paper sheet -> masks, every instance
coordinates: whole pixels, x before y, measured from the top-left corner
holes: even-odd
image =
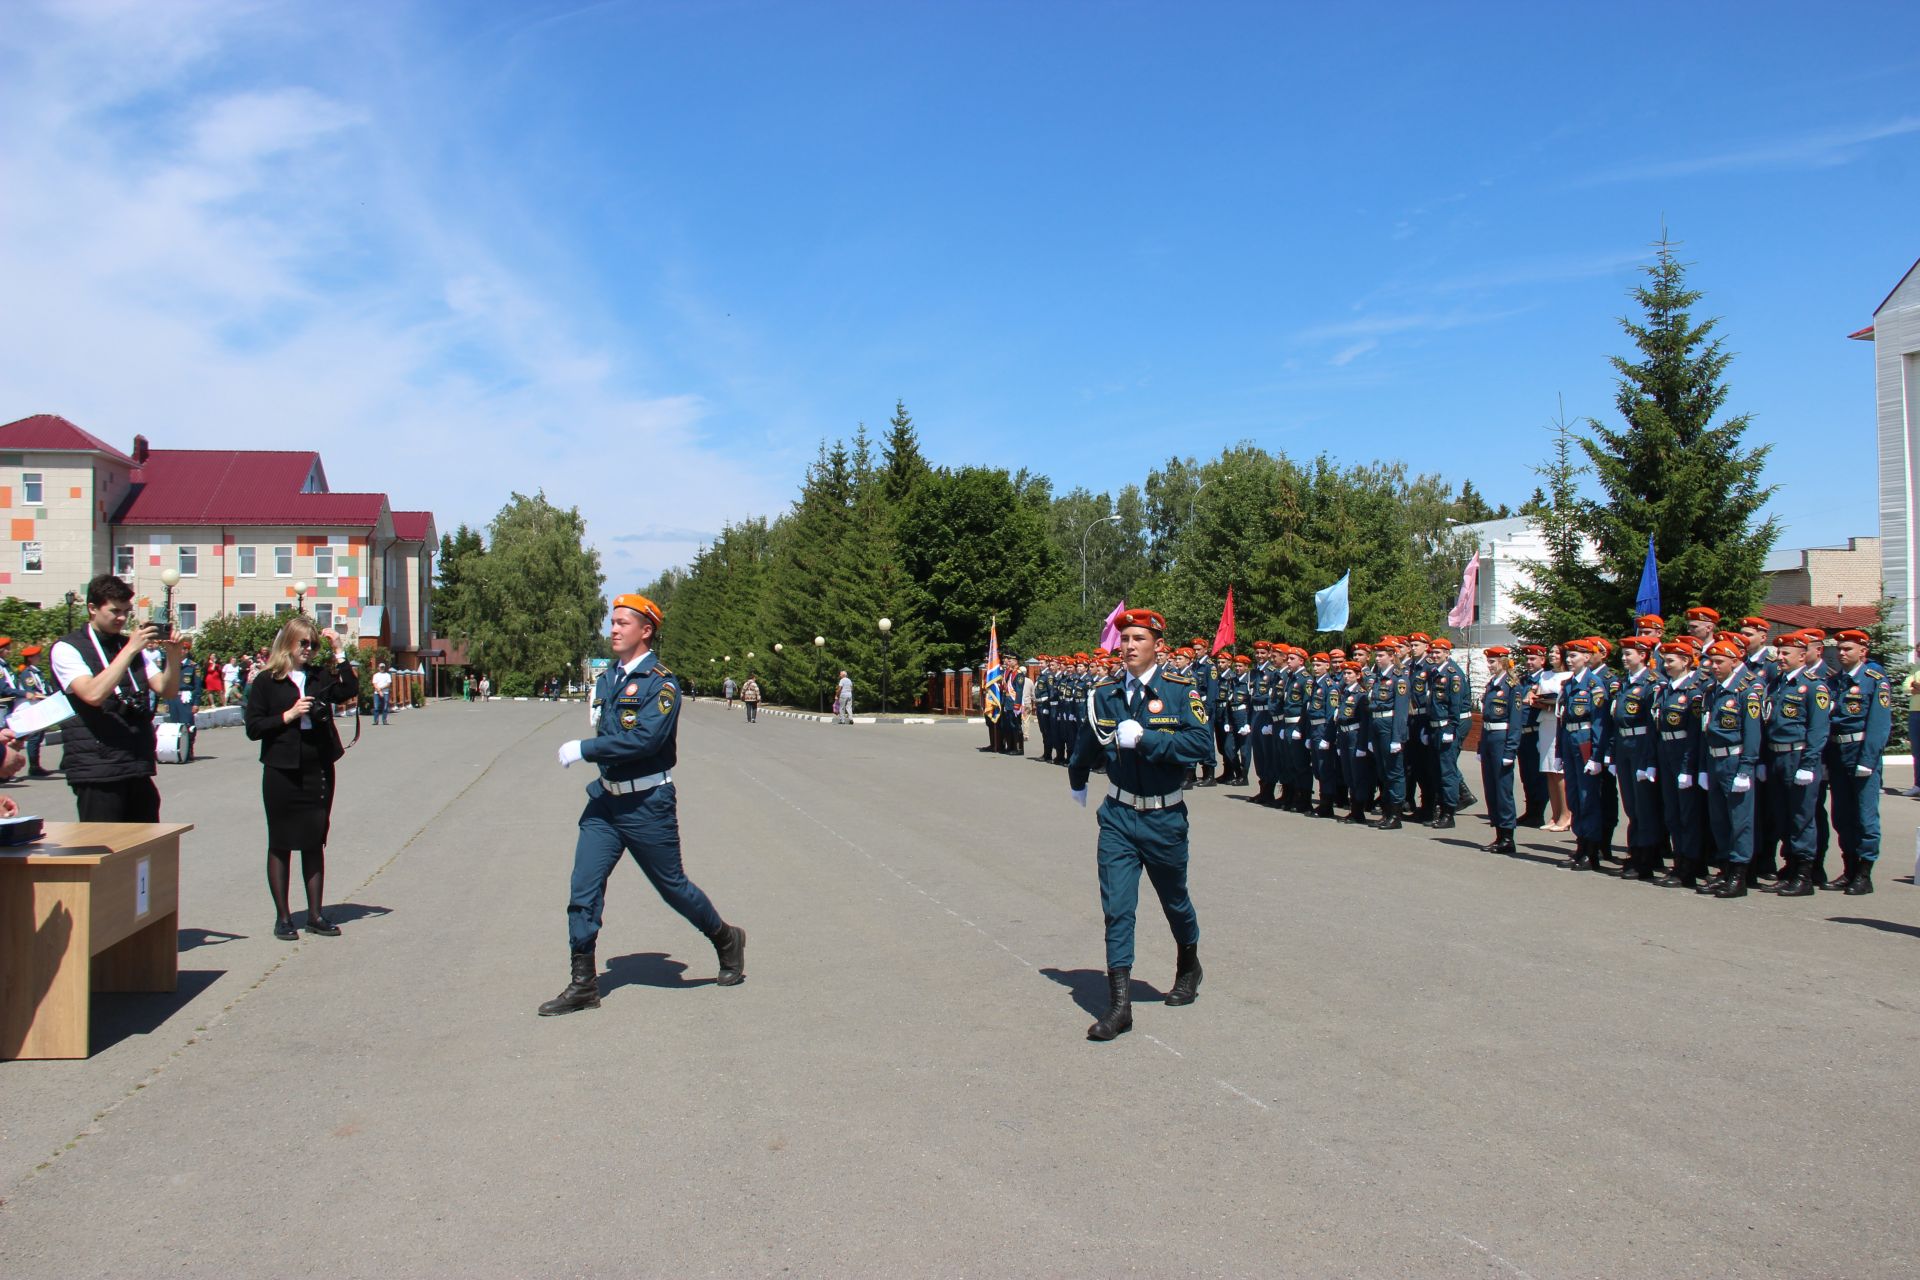
[[[45,731],[75,716],[66,694],[55,694],[36,702],[20,701],[7,717],[6,727],[20,736]]]

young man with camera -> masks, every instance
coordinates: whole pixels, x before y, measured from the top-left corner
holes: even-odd
[[[187,639],[166,635],[150,620],[129,628],[133,590],[115,575],[100,575],[89,582],[86,595],[89,624],[54,643],[50,657],[54,686],[67,695],[75,716],[62,726],[65,776],[75,795],[79,822],[158,822],[161,799],[153,780],[157,769],[154,717],[155,695],[163,702],[176,696]],[[147,652],[157,642],[164,648],[163,656]]]

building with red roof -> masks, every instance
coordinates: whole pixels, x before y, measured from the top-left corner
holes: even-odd
[[[0,553],[0,590],[36,604],[50,606],[100,572],[114,572],[133,585],[140,608],[155,609],[165,596],[160,574],[176,568],[181,579],[173,594],[176,624],[188,630],[217,615],[256,616],[307,608],[321,625],[354,624],[363,642],[388,644],[403,663],[421,648],[430,632],[429,603],[435,532],[431,512],[394,513],[383,493],[332,491],[318,452],[295,450],[162,450],[136,435],[131,453],[123,453],[63,418],[45,413],[0,426],[0,499],[14,547]]]

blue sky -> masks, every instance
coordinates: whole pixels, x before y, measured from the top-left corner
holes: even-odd
[[[11,4],[0,38],[0,278],[18,304],[0,315],[0,418],[58,411],[111,440],[186,446],[321,447],[336,488],[382,488],[452,524],[485,521],[514,487],[582,506],[616,588],[683,560],[722,522],[782,508],[819,439],[882,423],[903,396],[936,462],[1031,466],[1066,487],[1117,488],[1174,453],[1206,456],[1243,438],[1300,455],[1395,459],[1476,483],[1493,501],[1524,499],[1555,414],[1609,416],[1627,292],[1665,224],[1735,353],[1732,403],[1770,443],[1787,546],[1876,533],[1870,347],[1845,341],[1920,253],[1920,7],[1899,5],[1414,6],[630,3],[297,4],[93,2]]]

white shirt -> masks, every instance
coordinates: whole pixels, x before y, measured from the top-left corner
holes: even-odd
[[[50,655],[50,665],[61,689],[69,689],[74,681],[92,676],[93,672],[76,647],[65,641],[54,643]],[[148,687],[164,673],[164,664],[160,654],[150,650],[144,653]],[[101,645],[96,656],[103,658],[103,670],[105,663],[105,646]],[[88,632],[93,633],[90,625]]]
[[[299,696],[304,697],[306,693],[306,689],[308,672],[302,668],[292,668],[289,673],[289,677],[295,686]],[[309,729],[313,727],[310,715],[304,714],[300,717],[299,725],[300,729]]]
[[[1143,676],[1136,677],[1129,671],[1125,688],[1126,701],[1130,710],[1137,710],[1134,706],[1134,698],[1136,693],[1144,693],[1147,687],[1147,683],[1158,672],[1159,666],[1156,662]]]
[[[392,681],[392,675],[388,672],[382,671],[375,674],[371,680],[376,691],[385,692],[390,688]]]
[[[229,662],[222,665],[223,683],[230,688],[235,684],[239,671],[238,667],[235,663]]]

